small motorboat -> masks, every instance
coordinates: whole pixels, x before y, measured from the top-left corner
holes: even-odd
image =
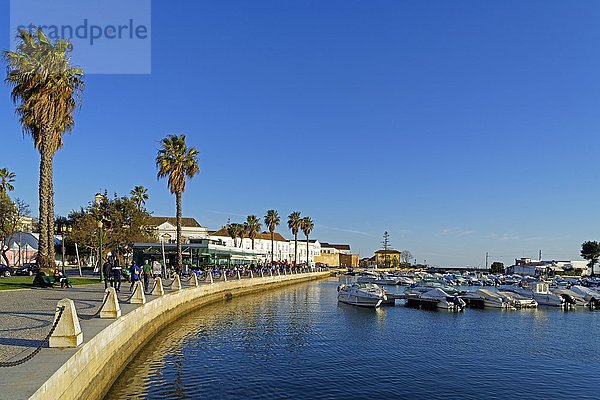
[[[375,283],[375,282],[379,277],[378,275],[372,272],[367,271],[360,274],[357,279],[357,283]]]
[[[520,309],[529,308],[536,308],[538,305],[537,301],[530,297],[526,296],[513,292],[503,291],[499,291],[498,294],[502,296],[510,302],[514,308]]]
[[[476,307],[491,308],[509,309],[513,307],[511,300],[505,296],[497,292],[492,291],[487,289],[479,289],[473,292],[469,292],[461,297],[468,303]]]
[[[379,275],[373,282],[373,283],[381,285],[398,285],[399,283],[399,278],[393,275],[386,273],[384,273]]]
[[[547,283],[536,283],[532,289],[515,285],[502,285],[498,288],[502,291],[506,291],[513,292],[526,297],[534,299],[539,305],[545,306],[562,307],[567,304],[565,298],[560,295],[550,292],[549,287]]]
[[[387,300],[384,290],[375,284],[365,283],[355,283],[353,284],[343,284],[338,287],[338,301],[347,304],[358,306],[375,308],[380,306],[383,301]]]
[[[450,295],[440,288],[436,288],[421,294],[418,298],[423,301],[428,301],[435,302],[436,308],[446,309],[451,310],[461,310],[465,307],[466,303],[456,294],[454,295]]]

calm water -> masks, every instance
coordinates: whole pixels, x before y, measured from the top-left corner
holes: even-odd
[[[364,399],[370,397],[386,399],[600,399],[600,337],[600,312],[581,310],[566,312],[555,309],[512,311],[467,309],[462,313],[418,310],[399,306],[375,310],[337,304],[336,279],[297,285],[206,307],[176,322],[148,344],[121,376],[108,395],[108,399],[142,398],[155,399],[234,399],[251,398]]]

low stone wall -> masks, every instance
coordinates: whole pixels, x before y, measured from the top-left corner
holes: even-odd
[[[119,318],[79,348],[77,352],[50,377],[33,395],[31,399],[57,400],[78,399],[102,399],[114,382],[120,373],[135,356],[144,344],[166,326],[185,314],[207,304],[227,298],[301,282],[323,278],[329,276],[328,271],[304,274],[237,280],[204,285],[172,292],[157,298],[141,306]]]

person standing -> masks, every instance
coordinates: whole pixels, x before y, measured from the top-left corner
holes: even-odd
[[[140,280],[140,274],[142,270],[137,264],[134,260],[130,268],[130,277],[131,281],[130,292],[132,291],[134,286],[136,282]]]
[[[111,273],[112,266],[108,258],[105,263],[104,263],[102,267],[103,269],[104,279],[105,289],[107,289],[109,284],[109,280]]]
[[[119,263],[118,258],[115,258],[112,269],[112,274],[114,282],[114,287],[117,292],[120,292],[121,282],[122,272],[122,268]]]
[[[145,290],[148,290],[150,276],[152,272],[152,267],[149,263],[149,260],[145,260],[144,264],[142,268],[143,273],[144,285]]]

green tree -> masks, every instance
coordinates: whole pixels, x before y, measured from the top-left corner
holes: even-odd
[[[276,210],[270,209],[272,210],[268,210],[264,218],[264,222],[268,229],[270,233],[271,239],[271,264],[275,263],[274,262],[275,249],[274,246],[274,232],[277,227],[281,222],[280,218]]]
[[[600,244],[596,241],[587,241],[582,244],[581,251],[581,257],[589,261],[588,266],[590,269],[590,273],[593,277],[594,273],[594,266],[600,258]]]
[[[301,212],[297,211],[293,211],[288,217],[288,227],[291,231],[294,236],[295,251],[294,258],[294,265],[297,266],[298,243],[298,234],[301,227],[302,220],[301,216]]]
[[[504,274],[505,272],[505,268],[503,263],[501,262],[496,261],[491,264],[490,269],[491,273],[496,274]]]
[[[252,248],[254,251],[254,242],[256,238],[260,232],[261,228],[261,224],[259,218],[255,215],[249,215],[246,220],[246,223],[245,223],[248,235],[252,242]]]
[[[139,209],[142,209],[145,205],[146,202],[149,198],[148,192],[146,188],[143,186],[135,186],[134,189],[130,191],[131,198]]]
[[[34,144],[40,155],[39,198],[39,223],[40,233],[37,264],[44,269],[50,269],[54,264],[53,231],[52,226],[54,218],[53,181],[53,158],[55,153],[63,147],[63,135],[72,130],[74,123],[74,112],[78,106],[80,95],[84,88],[83,77],[83,69],[70,65],[71,44],[65,40],[50,41],[40,27],[34,34],[24,29],[18,31],[16,51],[4,51],[4,57],[8,64],[6,81],[12,88],[12,98],[24,132],[32,136]]]
[[[26,203],[19,199],[12,200],[6,193],[0,193],[0,253],[6,265],[9,265],[9,261],[7,255],[8,250],[14,234],[22,229],[22,217],[29,215],[29,207]]]
[[[14,182],[16,175],[15,173],[10,171],[6,168],[2,168],[1,170],[0,168],[0,194],[7,194],[8,191],[13,191],[15,187],[11,184],[14,183]]]
[[[170,190],[176,197],[176,231],[177,253],[177,268],[180,272],[183,266],[182,253],[181,228],[182,210],[182,194],[185,190],[186,184],[186,180],[192,178],[199,173],[198,155],[199,153],[195,148],[186,146],[185,135],[169,135],[162,140],[162,146],[159,150],[156,159],[156,163],[158,170],[157,177],[160,178],[168,177],[168,185]]]
[[[306,237],[307,260],[307,268],[310,264],[309,259],[309,236],[312,231],[313,227],[314,229],[314,224],[313,220],[309,217],[306,217],[302,218],[301,228],[303,232]]]

